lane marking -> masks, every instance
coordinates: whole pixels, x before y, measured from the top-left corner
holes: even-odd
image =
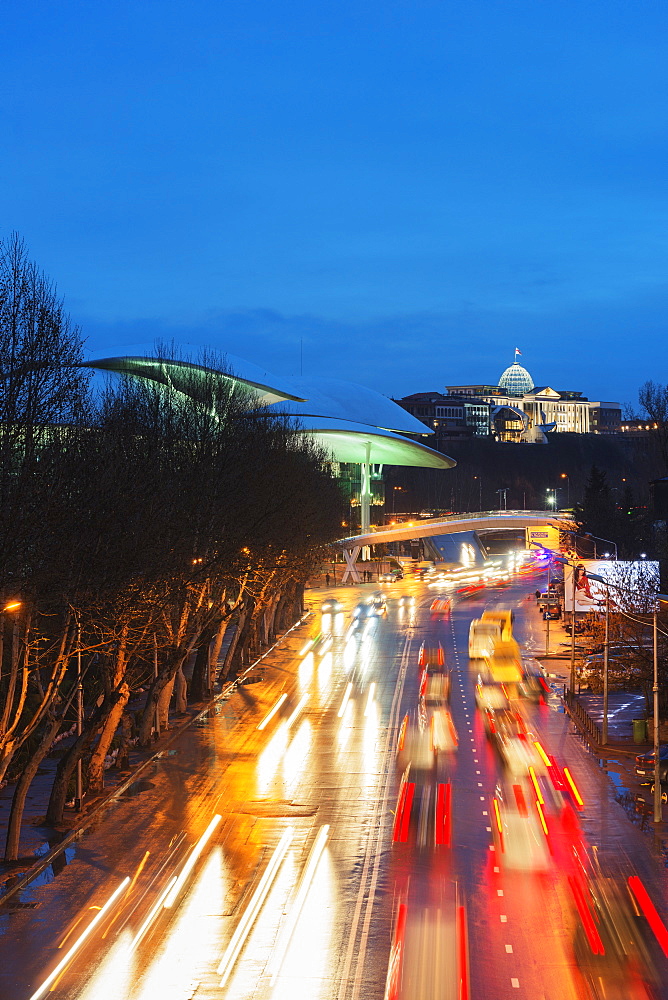
[[[381,856],[380,846],[386,824],[384,819],[393,779],[393,771],[391,764],[390,746],[394,743],[402,695],[408,668],[409,655],[412,642],[412,632],[406,637],[389,717],[383,754],[385,759],[385,787],[384,796],[376,798],[369,828],[371,832],[377,825],[378,831],[374,846],[373,833],[369,834],[366,846],[364,863],[344,961],[339,983],[338,1000],[344,1000],[348,992],[349,976],[359,928],[360,916],[367,892],[367,884],[372,863],[373,868],[362,935],[357,953],[356,977],[353,986],[353,997],[357,988],[364,962],[364,953],[366,949],[366,939],[364,932],[373,898]]]

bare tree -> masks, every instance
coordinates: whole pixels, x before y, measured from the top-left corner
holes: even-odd
[[[639,403],[648,416],[652,424],[664,469],[668,469],[668,385],[661,384],[650,380],[644,383],[639,391]]]

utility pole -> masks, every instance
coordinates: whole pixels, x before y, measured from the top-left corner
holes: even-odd
[[[653,678],[654,748],[654,823],[662,822],[662,805],[660,779],[659,734],[658,669],[658,641],[657,618],[657,608],[655,603],[653,615]]]
[[[76,729],[78,738],[82,733],[83,725],[83,695],[82,680],[81,657],[81,627],[77,618],[77,725]],[[76,767],[76,779],[75,810],[80,811],[82,807],[83,788],[82,785],[82,761],[80,755]]]

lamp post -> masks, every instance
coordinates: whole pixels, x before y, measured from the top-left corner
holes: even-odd
[[[551,558],[549,559],[547,569],[547,591],[546,620],[546,646],[545,655],[549,656],[550,636],[550,594],[551,572]]]
[[[482,481],[481,477],[477,476],[473,476],[473,480],[478,480],[479,484],[479,510],[482,511]]]
[[[566,480],[567,496],[567,506],[570,507],[570,479],[567,473],[560,474],[560,478]]]
[[[575,615],[576,593],[576,566],[572,565],[572,606],[571,629],[571,652],[570,675],[570,683],[571,695],[575,695]]]
[[[608,741],[608,679],[609,657],[609,587],[606,587],[605,612],[604,651],[604,678],[603,711],[602,742],[605,747]]]

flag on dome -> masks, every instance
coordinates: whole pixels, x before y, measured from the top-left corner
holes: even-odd
[[[518,354],[521,355],[522,353],[516,346],[515,350],[515,354],[518,355]]]

